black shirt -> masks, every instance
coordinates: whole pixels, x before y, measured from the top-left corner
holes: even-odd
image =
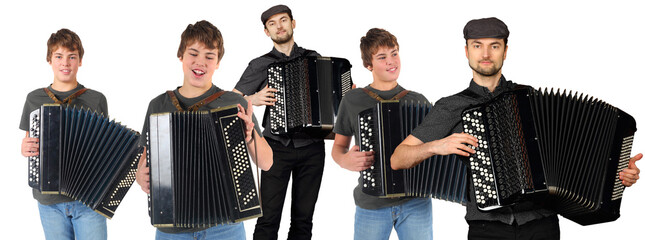
[[[274,47],[271,52],[250,61],[248,66],[242,75],[235,88],[245,95],[252,95],[266,87],[268,83],[267,71],[268,65],[280,61],[288,61],[304,55],[309,56],[321,56],[317,52],[304,49],[294,43],[292,50],[289,56],[286,55],[280,52]],[[322,138],[314,138],[304,133],[296,133],[292,135],[275,135],[271,133],[268,120],[263,121],[264,126],[264,136],[280,142],[285,146],[289,145],[292,141],[295,148],[306,146],[313,143],[322,141]]]
[[[474,93],[473,96],[467,96],[463,94],[457,94],[440,99],[430,111],[421,125],[416,128],[412,133],[413,136],[420,139],[423,143],[441,139],[448,136],[453,133],[459,133],[463,132],[463,125],[461,124],[461,115],[464,110],[471,106],[486,102],[497,96],[505,92],[513,90],[517,84],[506,80],[502,74],[497,87],[493,92],[471,80],[468,90]],[[475,202],[469,201],[467,204],[467,209],[466,220],[477,220],[500,221],[510,225],[516,222],[520,225],[530,221],[538,219],[555,214],[553,211],[535,205],[531,202],[525,202],[509,207],[487,212],[483,212],[478,209]],[[474,199],[474,193],[469,190],[470,199]],[[469,186],[472,190],[472,181]]]

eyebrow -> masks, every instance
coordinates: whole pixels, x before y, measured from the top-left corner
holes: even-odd
[[[216,53],[212,52],[207,52],[204,54],[209,55],[217,55]],[[199,52],[198,50],[193,48],[190,48],[188,49],[196,52],[199,53]]]
[[[59,56],[63,56],[63,54],[61,53],[53,53],[53,55]],[[79,54],[73,53],[71,54],[67,55],[69,56],[76,56]]]

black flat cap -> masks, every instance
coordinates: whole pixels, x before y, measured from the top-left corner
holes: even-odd
[[[277,5],[268,9],[262,13],[261,18],[262,24],[265,25],[267,21],[268,21],[270,17],[276,14],[283,13],[287,13],[291,19],[292,17],[292,13],[290,9],[290,8],[285,5]]]
[[[509,31],[505,23],[494,17],[489,18],[475,19],[468,22],[465,26],[463,30],[464,37],[466,40],[471,39],[486,38],[490,38],[507,39],[509,35]]]

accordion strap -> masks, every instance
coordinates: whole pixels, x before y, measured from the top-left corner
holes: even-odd
[[[64,99],[62,101],[57,98],[52,91],[47,88],[43,88],[46,93],[55,103],[60,104],[69,104],[75,99],[88,90],[87,88],[83,88],[81,89]]]
[[[227,92],[225,91],[219,91],[206,98],[203,99],[187,108],[187,111],[197,111],[200,107],[209,103],[215,100],[225,93]],[[173,91],[170,90],[166,92],[170,97],[173,104],[177,109],[179,111],[185,111],[182,107]]]
[[[377,94],[370,90],[366,88],[362,88],[363,91],[371,97],[377,100],[378,101],[383,101],[386,100],[382,98]],[[399,100],[409,93],[411,91],[407,90],[403,90],[390,99],[387,100]]]

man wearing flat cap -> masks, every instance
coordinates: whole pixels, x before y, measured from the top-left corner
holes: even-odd
[[[310,239],[314,209],[317,200],[323,173],[325,152],[323,138],[310,136],[305,133],[297,133],[289,135],[275,135],[271,133],[268,126],[269,122],[265,114],[263,133],[273,151],[274,163],[270,170],[261,172],[261,197],[263,212],[263,216],[258,219],[254,233],[254,239],[277,239],[283,206],[290,177],[293,176],[292,189],[291,223],[287,239]],[[291,10],[286,5],[276,5],[262,13],[261,18],[265,33],[273,42],[273,48],[270,52],[251,61],[233,91],[240,94],[244,95],[245,99],[256,106],[274,105],[276,89],[268,88],[267,68],[269,64],[281,61],[287,61],[302,56],[320,56],[317,52],[300,47],[294,42],[293,31],[296,26],[296,22],[293,18]]]
[[[496,18],[485,18],[468,21],[463,31],[466,42],[465,51],[473,76],[468,88],[457,94],[439,99],[424,120],[396,149],[391,158],[393,169],[405,169],[413,167],[433,155],[445,155],[454,154],[466,156],[476,152],[467,145],[477,146],[477,139],[465,133],[461,121],[461,113],[468,107],[486,102],[497,96],[514,89],[518,85],[510,81],[506,80],[501,71],[506,56],[509,32],[505,23]],[[478,211],[473,191],[468,190],[470,195],[465,218],[469,225],[468,239],[559,239],[560,233],[557,215],[552,211],[527,201],[511,206],[488,212]],[[623,185],[630,186],[637,181],[639,170],[633,163],[630,167],[624,170]],[[629,161],[639,160],[642,155],[638,155]],[[473,185],[470,180],[469,187],[471,190]]]

